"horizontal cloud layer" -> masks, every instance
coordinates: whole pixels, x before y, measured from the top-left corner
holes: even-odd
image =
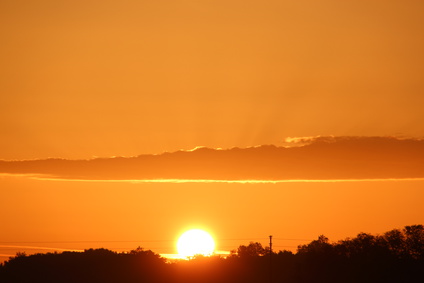
[[[221,150],[206,148],[200,148],[190,151],[180,151],[155,155],[142,155],[135,157],[98,158],[89,160],[72,160],[56,159],[13,161],[0,161],[0,173],[9,174],[40,174],[45,177],[54,178],[92,180],[217,180],[232,181],[255,180],[275,181],[282,180],[335,180],[358,179],[387,179],[424,178],[424,140],[412,139],[401,139],[389,137],[319,137],[317,138],[294,139],[295,142],[302,142],[302,146],[290,147],[279,147],[271,145],[267,145],[242,149],[236,148]]]

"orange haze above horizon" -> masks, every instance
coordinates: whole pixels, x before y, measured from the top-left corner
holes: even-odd
[[[75,182],[63,180],[40,180],[21,177],[0,176],[0,216],[3,232],[0,237],[0,262],[8,258],[1,255],[13,256],[16,251],[37,252],[53,252],[47,249],[35,250],[30,246],[63,249],[80,250],[102,247],[121,252],[141,247],[163,254],[177,254],[176,243],[181,233],[194,228],[206,230],[214,236],[217,252],[227,252],[251,241],[257,241],[267,246],[269,234],[274,236],[274,249],[295,251],[297,246],[315,239],[322,234],[334,241],[356,236],[360,232],[376,234],[410,225],[423,223],[424,215],[421,205],[423,197],[423,180],[416,180],[344,182],[297,182],[272,184],[204,183],[144,183],[96,181]]]

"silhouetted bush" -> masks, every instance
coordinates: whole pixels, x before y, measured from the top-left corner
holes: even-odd
[[[355,238],[347,239],[332,243],[323,235],[308,244],[299,246],[296,255],[289,251],[282,251],[270,254],[269,248],[265,248],[259,243],[250,242],[247,246],[241,245],[226,258],[218,256],[207,257],[197,256],[187,261],[170,262],[151,251],[139,248],[127,253],[118,253],[105,249],[90,249],[83,252],[70,252],[27,255],[21,252],[0,266],[0,282],[13,283],[85,282],[96,283],[120,282],[125,283],[147,282],[152,283],[230,283],[280,282],[289,283],[324,282],[328,283],[337,282],[351,283],[356,282],[366,283],[386,282],[424,282],[424,225],[412,225],[400,230],[396,229],[377,236],[365,233],[358,234]]]

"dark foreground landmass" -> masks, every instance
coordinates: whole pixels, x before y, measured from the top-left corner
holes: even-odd
[[[396,229],[376,236],[362,232],[354,238],[331,243],[323,235],[308,244],[299,246],[297,252],[282,251],[270,254],[269,248],[265,248],[259,243],[251,243],[247,245],[241,245],[226,258],[217,256],[207,257],[199,256],[187,261],[170,262],[151,251],[139,248],[127,253],[118,253],[105,249],[87,250],[83,252],[74,252],[52,253],[31,255],[19,254],[0,266],[0,283],[17,282],[50,282],[61,283],[74,282],[85,283],[108,282],[191,283],[214,282],[218,283],[257,282],[285,282],[289,283],[306,282],[346,283],[353,282],[363,283],[370,282],[424,282],[424,225],[412,225],[400,230]]]

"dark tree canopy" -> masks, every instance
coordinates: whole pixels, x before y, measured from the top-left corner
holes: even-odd
[[[235,253],[235,251],[232,251],[232,254],[241,257],[241,258],[250,257],[262,256],[266,254],[266,250],[262,245],[261,243],[257,242],[250,242],[247,246],[243,245],[240,245]]]
[[[396,228],[381,235],[373,235],[366,233],[360,233],[355,237],[332,243],[323,235],[308,244],[300,245],[295,255],[289,251],[280,251],[271,255],[268,248],[256,242],[251,242],[247,245],[241,245],[226,258],[218,256],[207,257],[197,256],[188,261],[170,262],[151,251],[138,248],[126,253],[119,253],[104,249],[90,249],[83,252],[70,252],[27,255],[21,252],[0,266],[0,282],[11,283],[88,282],[92,283],[105,282],[135,283],[139,282],[160,283],[240,283],[271,282],[298,283],[321,282],[331,283],[335,282],[359,283],[424,282],[424,225],[411,225],[400,230]]]

